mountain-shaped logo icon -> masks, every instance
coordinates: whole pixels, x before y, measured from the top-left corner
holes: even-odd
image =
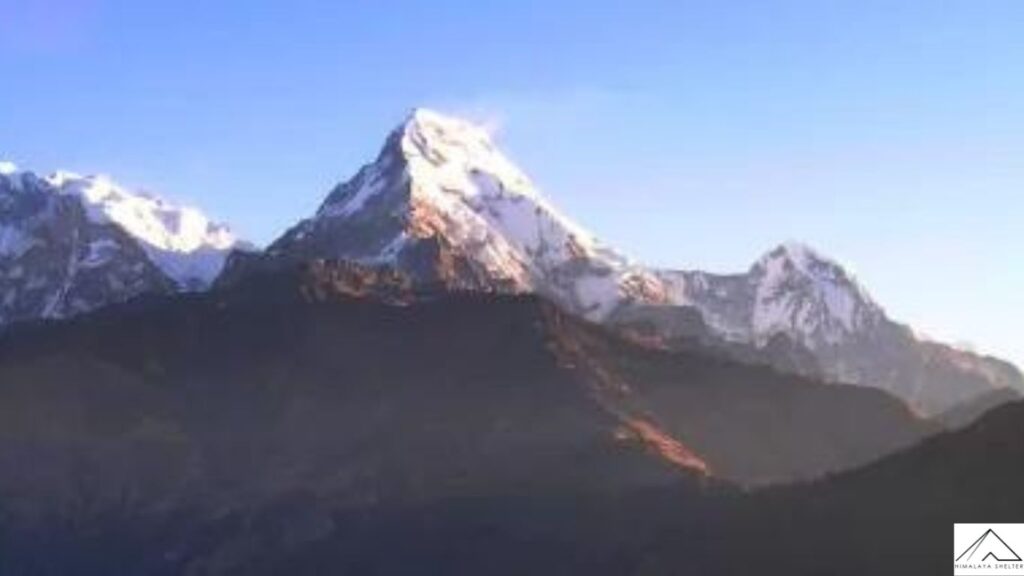
[[[965,561],[986,562],[992,559],[1001,562],[1021,562],[1020,556],[995,533],[992,529],[988,529],[982,536],[975,541],[962,553],[956,558],[956,562]]]

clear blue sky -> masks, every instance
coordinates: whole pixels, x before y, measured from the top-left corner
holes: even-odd
[[[856,0],[656,2],[448,1],[334,2],[39,0],[0,0],[0,154],[30,169],[99,171],[203,208],[261,243],[313,210],[329,187],[374,155],[386,131],[413,106],[424,105],[497,124],[504,146],[564,211],[637,259],[673,266],[738,271],[772,245],[787,239],[804,240],[848,264],[892,315],[937,336],[1024,360],[1024,1]]]

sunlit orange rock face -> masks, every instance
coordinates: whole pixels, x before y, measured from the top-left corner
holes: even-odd
[[[652,423],[638,419],[626,421],[626,427],[642,442],[650,447],[661,457],[684,469],[696,471],[706,475],[711,474],[711,470],[706,463],[678,440],[670,436]]]

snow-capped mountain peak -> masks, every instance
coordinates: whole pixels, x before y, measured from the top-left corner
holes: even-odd
[[[806,274],[813,273],[812,268],[819,263],[836,264],[832,260],[820,255],[815,249],[804,243],[796,241],[788,241],[783,243],[766,253],[754,264],[755,268],[759,266],[766,267],[777,261],[783,261],[787,262],[800,272]]]
[[[812,349],[833,345],[882,318],[883,313],[852,275],[839,264],[802,243],[788,242],[771,250],[755,261],[746,273],[721,275],[697,271],[660,271],[657,276],[666,284],[671,303],[696,308],[711,327],[726,339],[763,345],[780,333]]]
[[[850,284],[861,292],[860,296],[866,299],[871,299],[864,289],[857,283],[852,275],[837,261],[824,255],[807,244],[795,241],[787,241],[766,253],[754,263],[751,269],[752,273],[782,273],[798,275],[821,282],[844,282]]]
[[[412,194],[423,200],[442,205],[453,200],[452,195],[478,209],[490,202],[491,216],[501,219],[512,239],[528,250],[536,250],[543,241],[543,228],[538,221],[510,207],[513,203],[531,207],[536,215],[550,220],[550,224],[567,233],[577,248],[593,254],[599,243],[593,235],[554,208],[531,181],[495,144],[485,129],[469,122],[424,109],[416,109],[402,128],[401,148],[408,164],[408,174],[413,185]],[[499,209],[495,204],[502,204],[506,210]]]
[[[526,175],[498,150],[485,129],[465,120],[449,117],[430,110],[415,109],[401,127],[401,149],[409,164],[410,174],[414,180],[421,178],[428,181],[439,178],[436,184],[443,186],[450,183],[464,184],[457,179],[464,178],[466,174],[481,173],[490,175],[500,182],[505,193],[514,196],[521,196],[537,201],[544,201]],[[473,195],[490,191],[487,187],[469,186],[462,188],[447,186],[447,188]],[[456,182],[446,182],[445,177],[456,178]]]
[[[269,247],[270,254],[341,259],[392,264],[425,279],[438,274],[457,284],[545,294],[574,312],[601,319],[623,300],[656,290],[656,281],[647,273],[597,241],[594,236],[557,211],[518,167],[500,151],[486,130],[472,123],[419,108],[391,133],[376,160],[362,168],[353,178],[333,189],[315,216],[299,225]]]
[[[775,333],[784,332],[814,347],[826,344],[834,344],[849,334],[865,327],[881,318],[882,312],[852,275],[836,262],[823,256],[805,244],[788,242],[769,252],[755,263],[749,274],[755,290],[752,328],[756,340],[764,341]]]
[[[227,253],[237,241],[224,226],[212,224],[198,210],[178,207],[159,199],[128,190],[104,176],[82,176],[69,172],[56,172],[42,179],[33,172],[17,170],[8,162],[0,176],[0,326],[44,318],[63,318],[140,295],[207,288],[223,266]]]
[[[351,215],[363,208],[374,196],[385,191],[386,177],[396,164],[400,164],[409,185],[401,191],[413,205],[428,205],[442,211],[460,211],[460,205],[468,206],[475,212],[485,211],[483,204],[522,202],[541,212],[570,234],[575,242],[587,250],[595,250],[597,241],[591,234],[558,212],[542,195],[530,180],[495,144],[486,130],[468,121],[452,117],[427,109],[414,109],[389,138],[376,162],[365,167],[361,173],[368,173],[358,188],[345,190],[345,194],[331,193],[320,210],[319,215],[331,217]],[[538,229],[513,214],[508,226],[521,228],[513,234],[522,245],[535,248],[540,240],[537,236]]]
[[[227,226],[211,222],[200,210],[175,205],[149,194],[131,191],[104,175],[81,176],[70,172],[56,172],[45,179],[61,193],[79,198],[91,219],[100,224],[114,223],[137,239],[155,264],[185,289],[199,289],[208,286],[220,271],[227,252],[239,242]]]

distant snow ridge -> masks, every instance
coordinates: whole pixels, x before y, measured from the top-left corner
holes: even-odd
[[[57,172],[46,179],[63,193],[76,196],[82,200],[90,219],[99,224],[115,223],[137,240],[155,264],[184,290],[198,290],[207,288],[220,272],[227,254],[239,242],[227,226],[211,222],[204,214],[193,208],[177,206],[147,194],[128,191],[103,175],[85,177],[65,172]]]
[[[104,176],[84,177],[62,171],[42,179],[31,171],[19,171],[11,163],[3,163],[0,173],[0,325],[46,318],[64,318],[143,294],[205,289],[220,271],[228,251],[238,243],[227,228],[212,223],[194,209],[176,207],[161,200],[126,190]]]
[[[817,335],[826,342],[834,344],[846,334],[866,328],[881,318],[882,312],[859,283],[835,262],[818,254],[804,244],[788,243],[764,257],[755,265],[755,275],[759,276],[757,283],[755,311],[752,328],[755,338],[763,340],[777,332],[784,332],[791,335]]]
[[[98,223],[115,223],[136,239],[161,270],[186,290],[202,290],[209,286],[220,272],[228,251],[240,242],[225,225],[212,222],[201,212],[193,208],[176,206],[158,198],[128,191],[105,175],[83,176],[66,172],[58,172],[46,178],[63,193],[78,196],[86,207],[90,218]]]
[[[755,262],[747,272],[738,274],[714,274],[698,271],[657,271],[658,277],[665,285],[671,304],[696,308],[715,331],[727,339],[763,346],[777,334],[783,334],[813,350],[837,344],[853,334],[869,329],[884,318],[884,312],[857,281],[837,263],[821,255],[806,245],[790,242],[773,249]]]

